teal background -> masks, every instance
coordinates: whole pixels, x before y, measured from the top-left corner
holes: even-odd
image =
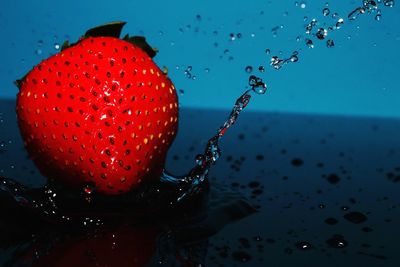
[[[392,8],[382,6],[382,20],[376,21],[373,14],[364,14],[352,23],[346,21],[342,28],[329,35],[335,42],[335,48],[326,48],[324,41],[314,41],[315,49],[307,48],[303,39],[297,43],[296,36],[305,36],[303,17],[323,19],[322,10],[325,6],[325,1],[307,1],[304,9],[292,1],[151,1],[53,1],[3,0],[0,12],[0,33],[2,40],[0,47],[0,98],[15,98],[17,89],[12,82],[23,75],[44,58],[56,52],[55,43],[61,44],[66,38],[74,42],[89,28],[106,22],[120,20],[128,22],[122,33],[145,35],[151,45],[161,50],[155,59],[160,67],[167,66],[171,77],[177,88],[184,91],[180,96],[181,107],[213,109],[229,109],[246,87],[249,74],[245,72],[245,66],[253,66],[253,74],[260,76],[267,82],[269,89],[267,96],[258,97],[251,103],[250,110],[359,116],[400,117],[398,105],[400,99],[399,82],[400,53],[398,48],[400,43],[400,12],[396,5]],[[299,52],[299,62],[284,66],[279,72],[268,65],[272,54],[288,58],[295,49]],[[360,5],[362,1],[329,1],[330,13],[337,12],[345,19],[348,13]],[[184,73],[187,66],[192,66],[191,74],[196,76],[195,80],[188,78]],[[240,39],[230,40],[230,33],[243,35]],[[283,25],[275,37],[271,29]],[[259,65],[265,66],[266,71],[261,74],[258,70]],[[264,52],[267,48],[271,50],[270,56]],[[325,18],[331,25],[335,20]],[[37,49],[43,51],[38,56]]]

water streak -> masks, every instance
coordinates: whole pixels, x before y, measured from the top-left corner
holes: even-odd
[[[251,75],[249,78],[249,83],[250,89],[246,90],[236,101],[234,106],[228,118],[217,131],[215,135],[209,139],[205,148],[204,153],[196,156],[196,165],[191,169],[187,175],[179,177],[172,175],[165,170],[161,178],[162,182],[178,184],[182,187],[182,193],[177,200],[178,202],[187,196],[194,194],[199,190],[200,186],[206,179],[212,165],[219,159],[221,152],[219,145],[220,140],[231,126],[237,121],[239,115],[248,104],[251,98],[251,93],[264,94],[267,89],[267,85],[263,82],[261,78]]]

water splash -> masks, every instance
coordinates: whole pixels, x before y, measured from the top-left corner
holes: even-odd
[[[221,152],[219,145],[220,140],[231,126],[237,121],[239,115],[248,104],[251,98],[251,93],[264,94],[267,89],[267,85],[263,82],[261,78],[251,75],[248,82],[250,89],[246,90],[236,101],[234,106],[228,118],[217,131],[215,135],[208,140],[206,147],[203,153],[196,156],[196,165],[191,169],[187,175],[180,177],[173,176],[165,170],[161,178],[161,181],[167,183],[180,184],[182,193],[177,199],[177,203],[187,196],[195,194],[200,189],[200,185],[203,184],[207,177],[212,165],[220,158]]]
[[[380,21],[382,18],[382,8],[391,7],[395,5],[395,0],[362,0],[361,5],[355,8],[350,12],[348,13],[347,17],[340,17],[338,13],[328,7],[326,3],[322,10],[322,17],[313,17],[310,21],[308,16],[304,16],[304,21],[309,21],[304,26],[306,37],[298,35],[295,40],[298,42],[303,39],[307,48],[315,48],[314,39],[316,42],[326,40],[327,36],[337,30],[341,29],[345,23],[357,20],[359,16],[366,14],[372,14],[375,21]],[[290,62],[297,62],[290,59],[282,59],[277,56],[271,56],[270,64],[274,69],[279,70],[285,65]],[[326,48],[334,48],[334,40],[329,38],[326,42]],[[296,5],[299,6],[298,1]],[[290,58],[294,59],[293,56]]]

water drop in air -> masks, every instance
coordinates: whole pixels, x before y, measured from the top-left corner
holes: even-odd
[[[388,7],[393,7],[394,5],[394,0],[384,0],[384,5]]]
[[[324,38],[328,35],[328,31],[327,30],[323,28],[319,28],[316,33],[316,37],[320,40],[326,39]]]
[[[246,73],[251,73],[253,71],[253,67],[251,66],[246,66],[245,69]]]
[[[333,48],[334,46],[334,41],[331,39],[329,39],[329,41],[328,39],[326,44],[328,48]]]
[[[307,47],[310,48],[314,48],[314,45],[311,39],[306,39],[305,42]]]

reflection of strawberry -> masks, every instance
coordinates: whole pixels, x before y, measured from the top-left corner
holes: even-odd
[[[41,244],[37,247],[32,247],[22,260],[28,262],[38,256],[32,255],[36,250],[39,253],[38,258],[33,261],[32,266],[43,267],[47,266],[60,267],[81,267],[97,266],[140,267],[144,266],[149,262],[155,251],[157,231],[151,228],[137,228],[124,226],[117,230],[103,233],[100,231],[95,234],[84,234],[78,237],[71,237],[58,241],[47,249],[45,244]]]
[[[178,103],[176,91],[171,81],[157,66],[151,58],[155,53],[144,41],[142,37],[126,37],[122,39],[117,38],[124,23],[115,23],[89,30],[85,36],[76,43],[37,65],[23,78],[16,82],[20,88],[17,98],[17,111],[19,126],[28,152],[43,174],[56,182],[75,187],[82,187],[88,184],[94,185],[97,192],[108,194],[120,194],[135,188],[143,181],[147,181],[152,177],[160,177],[167,151],[176,134],[178,115]]]

